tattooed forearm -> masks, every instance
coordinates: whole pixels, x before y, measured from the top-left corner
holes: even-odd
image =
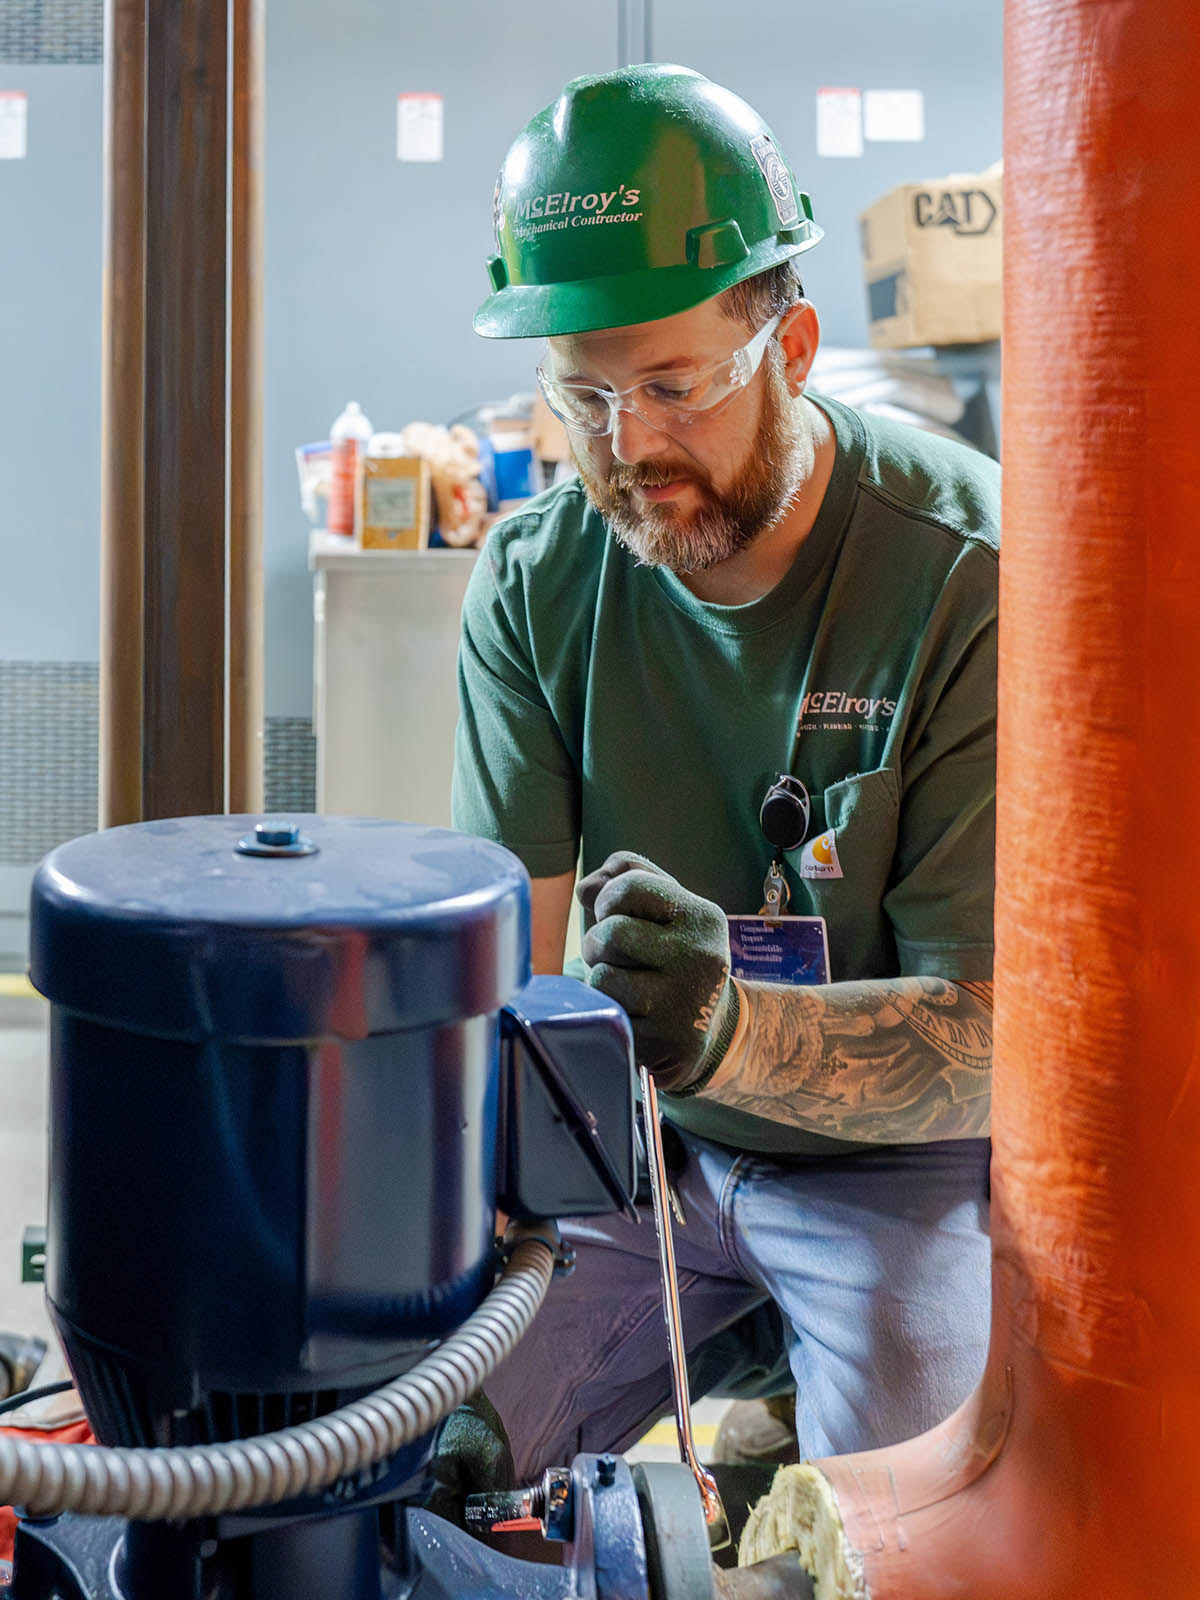
[[[977,999],[982,1007],[990,1016],[993,1009],[993,986],[992,982],[966,981],[958,980],[955,986],[973,996]]]
[[[739,985],[749,1014],[744,1038],[703,1092],[707,1097],[752,1114],[838,1138],[903,1143],[987,1135],[989,1127],[992,1035],[991,984],[951,982],[933,977],[908,977],[799,988],[744,982]]]

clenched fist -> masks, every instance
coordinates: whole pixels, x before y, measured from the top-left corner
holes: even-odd
[[[631,1019],[638,1062],[654,1075],[659,1088],[670,1093],[693,1093],[713,1075],[732,1039],[738,1019],[738,992],[730,977],[730,953],[726,917],[717,905],[691,892],[649,860],[632,853],[616,852],[578,884],[577,895],[587,914],[588,926],[581,946],[590,984],[621,1004]]]

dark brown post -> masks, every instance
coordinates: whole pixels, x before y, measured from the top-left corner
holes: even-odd
[[[145,612],[143,810],[146,817],[223,811],[225,801],[226,431],[227,99],[228,15],[225,0],[149,0],[146,37],[146,119]]]
[[[106,9],[105,70],[105,172],[103,314],[99,825],[110,826],[137,820],[142,816],[143,583],[143,404],[145,248],[144,201],[145,131],[145,0],[111,0]]]
[[[232,0],[233,119],[230,295],[229,484],[228,809],[233,812],[258,811],[263,807],[262,377],[263,175],[265,160],[265,0]]]

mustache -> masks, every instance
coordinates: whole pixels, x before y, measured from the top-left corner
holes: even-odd
[[[656,462],[631,464],[615,463],[606,474],[605,483],[610,490],[620,493],[626,493],[637,488],[663,487],[670,482],[685,478],[701,482],[707,481],[694,467]]]

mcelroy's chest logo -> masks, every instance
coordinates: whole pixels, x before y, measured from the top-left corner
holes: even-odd
[[[799,731],[849,731],[861,728],[873,730],[892,718],[896,710],[896,699],[884,696],[859,694],[852,690],[831,689],[806,692],[801,703],[798,722]]]

